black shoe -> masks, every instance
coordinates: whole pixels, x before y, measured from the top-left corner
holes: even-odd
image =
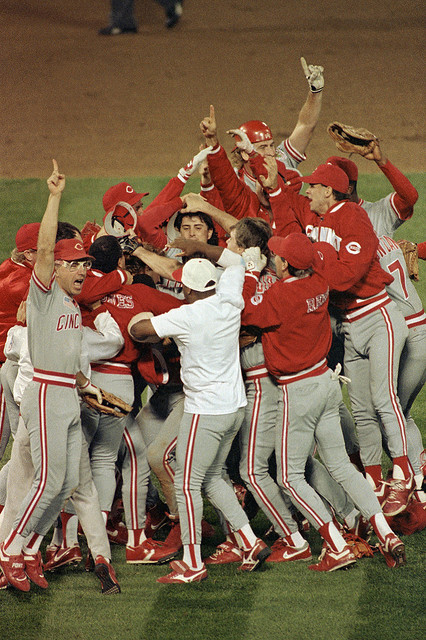
[[[101,35],[113,36],[118,35],[129,33],[137,33],[137,27],[127,28],[122,28],[114,26],[108,26],[98,31],[98,34]]]
[[[166,11],[166,22],[165,24],[167,28],[171,28],[175,26],[181,18],[183,11],[182,6],[182,2],[175,2],[173,8]]]

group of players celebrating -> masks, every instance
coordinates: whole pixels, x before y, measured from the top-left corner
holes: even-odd
[[[104,224],[87,223],[82,230],[57,218],[66,179],[55,162],[48,182],[49,198],[43,219],[20,227],[11,257],[0,265],[1,419],[0,456],[13,433],[12,455],[0,474],[0,587],[28,591],[32,583],[47,589],[46,572],[83,560],[77,535],[85,533],[89,550],[85,568],[95,571],[104,594],[121,592],[111,561],[110,541],[126,545],[126,562],[141,564],[170,563],[171,571],[157,580],[171,585],[205,580],[209,564],[237,563],[240,571],[252,571],[265,562],[311,561],[312,555],[305,533],[310,524],[323,538],[322,552],[310,570],[328,572],[349,567],[360,555],[379,550],[390,568],[406,564],[405,546],[395,532],[410,533],[425,527],[424,456],[421,435],[409,411],[426,378],[426,316],[393,232],[412,215],[418,195],[412,184],[384,155],[377,139],[363,148],[363,157],[378,164],[394,191],[377,202],[365,202],[357,193],[358,166],[346,157],[330,156],[306,178],[298,171],[320,115],[324,76],[322,67],[301,62],[310,89],[291,136],[276,147],[268,124],[254,119],[226,132],[236,140],[231,160],[219,142],[214,107],[200,124],[204,145],[145,209],[143,196],[123,181],[103,194]],[[212,535],[212,527],[203,518],[203,494],[217,511],[225,539],[211,556],[202,558],[202,537]],[[271,548],[254,533],[249,520],[260,507],[271,524]],[[181,195],[187,181],[198,170],[201,192]],[[392,461],[388,476],[381,475],[383,449]],[[39,546],[54,524],[53,535],[42,558]],[[347,385],[351,414],[343,400],[342,385]],[[170,528],[165,540],[156,539],[160,527]],[[374,548],[368,544],[373,533],[378,541]]]

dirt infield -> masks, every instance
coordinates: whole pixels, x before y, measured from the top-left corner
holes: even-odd
[[[326,84],[322,113],[303,171],[308,172],[335,149],[324,128],[333,119],[369,128],[383,140],[383,147],[395,164],[405,171],[425,171],[423,126],[425,113],[424,70],[421,53],[424,48],[424,4],[415,0],[360,1],[350,4],[335,0],[244,0],[185,0],[182,21],[171,31],[165,29],[162,9],[151,0],[135,0],[139,34],[100,38],[96,31],[107,23],[109,4],[103,0],[43,0],[1,0],[2,37],[0,70],[1,98],[0,177],[46,177],[54,156],[68,176],[114,176],[121,177],[172,174],[199,149],[199,123],[211,103],[216,107],[220,138],[228,150],[231,145],[224,131],[248,119],[265,119],[278,140],[291,132],[308,89],[299,62],[300,55],[326,69]],[[359,159],[360,172],[378,171],[374,164]]]

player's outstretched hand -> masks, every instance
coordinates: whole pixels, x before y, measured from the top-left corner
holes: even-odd
[[[204,117],[200,124],[200,128],[202,133],[206,140],[209,145],[214,146],[217,144],[217,127],[215,115],[215,110],[213,105],[210,105],[210,111],[209,116]]]
[[[226,133],[233,136],[237,136],[236,140],[235,138],[236,147],[242,151],[243,151],[250,155],[254,152],[254,148],[248,137],[246,133],[240,129],[229,129]]]
[[[212,146],[204,147],[183,167],[178,172],[185,183],[193,173],[199,168],[202,163],[206,161],[207,156],[211,153],[212,149]]]
[[[179,237],[172,242],[168,244],[168,247],[180,249],[181,250],[177,257],[186,256],[190,256],[203,251],[205,244],[198,240],[186,239]]]
[[[266,168],[268,172],[268,176],[259,175],[259,181],[264,189],[275,190],[278,186],[278,167],[277,162],[275,157],[269,156],[263,156],[263,163]]]
[[[54,195],[60,194],[65,188],[65,175],[59,172],[57,160],[53,159],[53,172],[47,180],[48,187],[51,194]]]
[[[324,87],[324,74],[323,76],[324,69],[322,66],[316,65],[308,65],[304,57],[301,57],[300,59],[302,67],[310,89],[311,93],[317,93],[322,91]]]
[[[192,193],[188,193],[181,196],[183,203],[182,211],[189,214],[192,213],[203,212],[206,207],[207,200],[200,194]]]

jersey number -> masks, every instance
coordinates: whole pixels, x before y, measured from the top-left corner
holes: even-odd
[[[388,266],[388,270],[395,278],[395,273],[398,272],[400,284],[406,300],[409,297],[406,285],[406,280],[404,271],[402,266],[398,260],[396,260],[389,265]]]

